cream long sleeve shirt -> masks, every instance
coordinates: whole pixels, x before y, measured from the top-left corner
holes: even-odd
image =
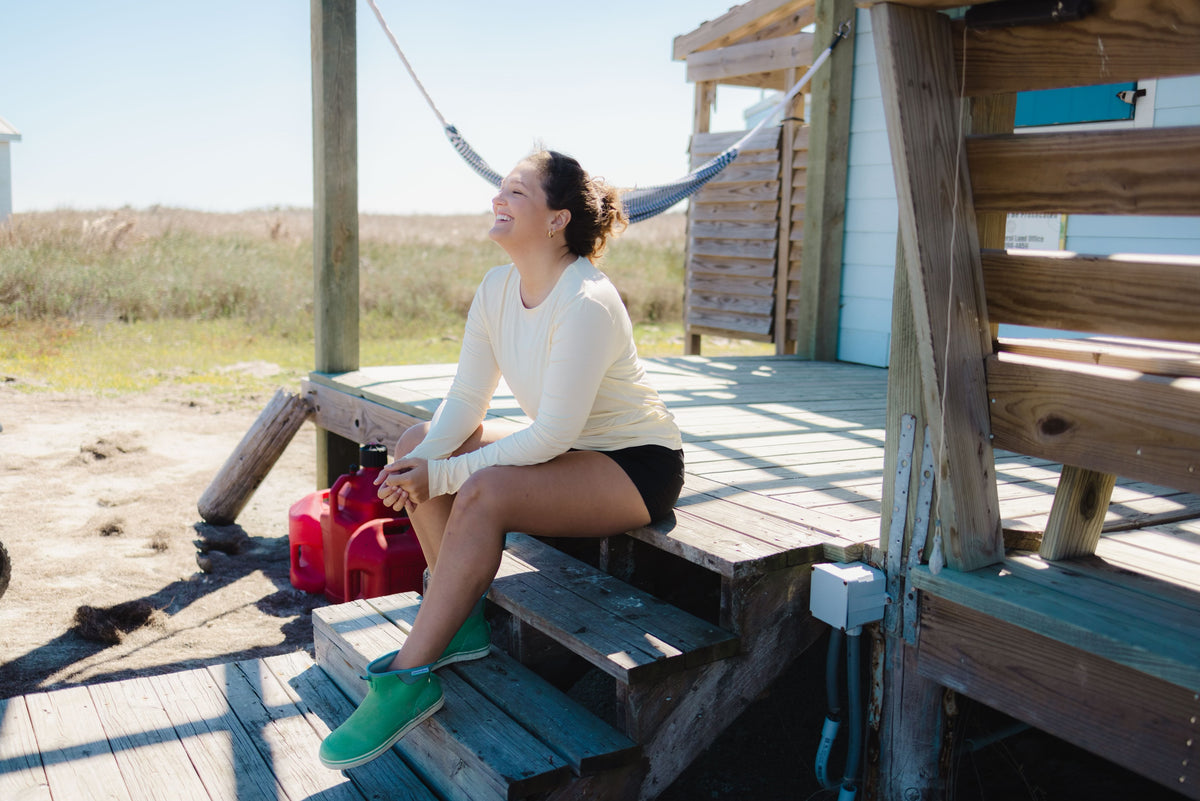
[[[655,390],[648,385],[634,346],[631,321],[615,287],[591,262],[582,257],[568,266],[547,298],[535,308],[525,308],[520,296],[520,275],[512,264],[491,269],[481,282],[469,312],[456,376],[448,393],[435,414],[428,437],[408,455],[429,460],[430,497],[457,492],[472,473],[490,465],[539,465],[573,448],[604,451],[649,444],[681,449],[680,431]],[[478,450],[454,457],[450,456],[480,425],[502,375],[531,425]]]

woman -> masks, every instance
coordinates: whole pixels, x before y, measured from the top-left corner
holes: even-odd
[[[510,255],[512,263],[489,271],[478,289],[468,317],[457,375],[431,423],[407,430],[396,445],[396,458],[378,476],[379,495],[391,509],[407,509],[429,566],[429,581],[412,630],[402,649],[373,661],[367,668],[368,694],[355,713],[323,742],[320,755],[325,766],[344,770],[375,758],[443,704],[440,681],[432,671],[446,663],[487,656],[490,638],[481,599],[498,570],[506,531],[551,536],[610,536],[668,517],[683,485],[683,460],[679,430],[655,391],[648,386],[633,342],[631,322],[614,286],[594,265],[609,238],[627,224],[615,189],[588,175],[572,157],[541,150],[519,163],[504,180],[493,202],[494,224],[488,235]],[[518,430],[483,418],[502,375],[532,424]]]

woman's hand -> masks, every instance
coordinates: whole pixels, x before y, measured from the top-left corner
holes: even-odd
[[[429,480],[427,460],[419,458],[403,458],[395,461],[382,468],[374,482],[379,488],[377,494],[387,507],[399,511],[409,506],[416,506],[429,498]]]

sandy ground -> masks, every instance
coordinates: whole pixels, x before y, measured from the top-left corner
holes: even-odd
[[[214,529],[202,522],[195,503],[266,404],[266,397],[230,406],[182,400],[165,391],[119,399],[30,395],[0,388],[0,537],[12,559],[12,581],[0,604],[0,698],[65,684],[101,681],[311,647],[310,610],[324,600],[292,589],[288,577],[287,515],[290,504],[315,488],[314,429],[306,423],[232,526]]]
[[[24,394],[0,383],[0,538],[13,558],[12,582],[0,603],[0,699],[62,685],[105,681],[312,648],[311,611],[326,600],[293,589],[288,578],[287,512],[292,503],[315,489],[314,428],[306,423],[231,527],[215,528],[201,522],[196,502],[269,400],[267,395],[226,403],[189,401],[176,391],[164,390],[115,400]],[[811,768],[823,715],[823,643],[803,655],[662,797],[664,801],[703,799],[833,799],[837,794],[817,788]],[[951,797],[961,801],[1023,799],[1171,799],[1179,796],[1032,730],[955,759]],[[962,731],[969,734],[973,717],[984,735],[1012,724],[964,700]]]

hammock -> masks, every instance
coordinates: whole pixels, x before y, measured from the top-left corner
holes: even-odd
[[[847,20],[838,29],[831,43],[813,62],[807,71],[784,95],[774,109],[730,147],[682,177],[665,184],[621,190],[621,198],[630,223],[640,222],[663,212],[695,193],[736,159],[742,147],[792,101],[829,57],[833,49],[849,32],[850,24]],[[476,173],[498,189],[504,178],[486,162],[469,144],[454,125],[447,122],[416,75],[391,31],[374,0],[367,1],[415,84],[442,125],[445,133],[454,149]]]

